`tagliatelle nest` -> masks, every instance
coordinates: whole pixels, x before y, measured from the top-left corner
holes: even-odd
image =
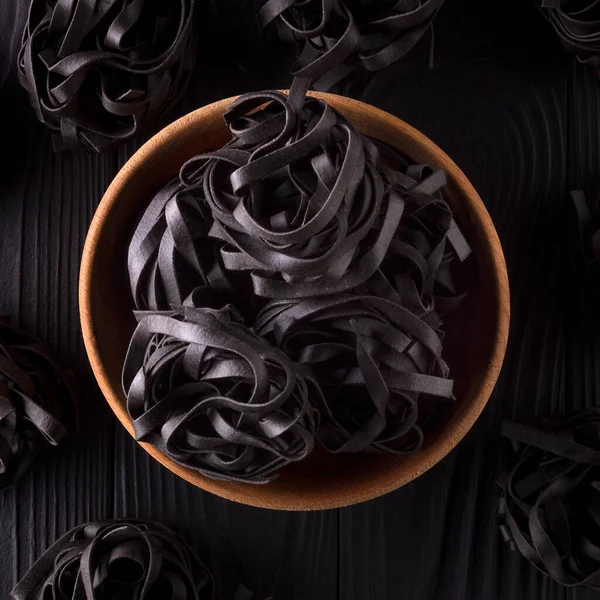
[[[192,19],[195,0],[174,0],[170,2],[155,0],[32,0],[19,58],[19,80],[26,90],[39,120],[60,133],[63,145],[70,148],[101,151],[135,134],[139,129],[161,117],[179,98],[187,83],[194,63],[195,45]]]
[[[570,587],[582,586],[600,590],[600,408],[590,407],[573,413],[552,415],[532,427],[506,422],[503,426],[503,434],[517,446],[517,454],[511,468],[498,479],[503,492],[498,508],[501,523],[500,530],[506,542],[537,568],[559,583]]]
[[[214,219],[210,236],[224,243],[221,252],[224,267],[230,271],[244,271],[251,274],[255,295],[266,298],[308,297],[346,291],[362,283],[375,273],[386,253],[402,214],[404,204],[393,189],[386,187],[377,167],[377,149],[358,130],[323,100],[304,96],[292,90],[290,97],[278,92],[261,92],[242,96],[229,108],[225,116],[234,137],[223,149],[194,157],[182,167],[182,182],[192,189],[201,189]],[[253,110],[267,103],[259,112]]]
[[[379,70],[388,66],[408,53],[432,26],[432,22],[445,0],[267,0],[258,13],[259,22],[265,27],[275,22],[281,39],[304,43],[303,49],[292,71],[293,76],[309,79],[314,82],[315,88],[326,90],[342,82],[355,73],[365,73]]]
[[[67,600],[78,598],[85,600],[113,600],[119,598],[130,600],[214,600],[215,594],[212,575],[206,566],[183,539],[162,525],[143,521],[119,519],[121,520],[92,522],[75,528],[63,536],[41,556],[11,593],[11,600],[38,600],[42,599]]]
[[[451,400],[453,383],[448,377],[448,368],[441,357],[442,347],[440,332],[395,301],[373,296],[346,294],[300,301],[272,301],[258,317],[256,327],[258,334],[272,339],[292,359],[309,368],[322,388],[324,398],[320,406],[322,419],[318,436],[321,443],[331,452],[381,452],[401,454],[416,451],[423,443],[423,406],[429,396]]]

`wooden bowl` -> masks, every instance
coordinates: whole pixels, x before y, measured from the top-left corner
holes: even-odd
[[[382,495],[411,481],[433,466],[454,448],[472,426],[489,399],[501,369],[507,343],[509,324],[509,288],[503,252],[491,219],[478,194],[455,163],[429,139],[409,125],[387,113],[360,102],[331,94],[314,94],[325,99],[367,135],[392,145],[416,162],[443,168],[448,176],[448,199],[466,236],[474,249],[473,270],[468,298],[447,324],[446,355],[454,376],[456,400],[428,430],[424,447],[415,454],[403,457],[391,456],[333,455],[317,450],[306,460],[283,469],[279,478],[265,485],[215,481],[177,464],[156,448],[145,443],[140,444],[160,463],[196,486],[225,498],[254,506],[288,510],[318,510],[351,505]],[[138,150],[119,172],[103,197],[90,227],[82,258],[79,291],[80,314],[86,350],[99,386],[117,417],[133,437],[133,429],[121,383],[121,372],[128,344],[135,325],[126,268],[127,246],[136,222],[154,192],[178,171],[183,162],[199,152],[218,149],[230,138],[222,116],[234,97],[211,104],[189,114],[165,128]]]

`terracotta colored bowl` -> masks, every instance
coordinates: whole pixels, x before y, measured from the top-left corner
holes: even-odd
[[[468,299],[446,324],[446,358],[454,373],[456,399],[451,408],[440,414],[426,433],[426,443],[418,453],[404,457],[347,455],[333,455],[317,450],[305,461],[285,468],[274,482],[262,485],[214,481],[175,463],[157,449],[145,443],[141,444],[153,457],[172,471],[200,488],[229,499],[251,505],[275,509],[310,510],[333,508],[361,502],[382,495],[409,482],[429,469],[453,449],[472,426],[489,399],[499,374],[506,349],[509,325],[509,290],[505,263],[500,243],[490,217],[476,191],[453,161],[425,136],[397,118],[366,104],[335,95],[316,94],[326,99],[365,134],[394,146],[415,161],[443,168],[448,176],[448,199],[467,238],[474,249],[473,269]],[[133,430],[121,384],[121,372],[129,340],[135,326],[126,270],[127,245],[136,222],[154,192],[176,173],[183,162],[199,152],[220,148],[230,137],[221,115],[234,98],[215,103],[190,113],[167,127],[149,141],[125,164],[108,189],[96,212],[87,237],[81,267],[79,295],[81,320],[86,350],[98,383],[112,409],[132,436]]]

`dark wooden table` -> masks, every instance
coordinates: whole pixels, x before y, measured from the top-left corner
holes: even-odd
[[[512,296],[511,338],[502,376],[488,407],[466,439],[441,463],[413,483],[382,498],[347,509],[308,513],[270,512],[231,503],[194,488],[160,466],[135,444],[107,407],[91,375],[82,344],[77,305],[78,267],[87,228],[108,183],[142,138],[104,156],[53,152],[50,133],[38,123],[17,81],[15,63],[28,4],[25,0],[0,0],[0,107],[2,111],[0,170],[0,312],[39,335],[76,371],[82,390],[82,434],[43,459],[19,482],[0,493],[0,598],[4,598],[37,556],[65,530],[90,519],[135,516],[160,520],[188,536],[213,567],[223,599],[231,597],[232,581],[239,575],[261,598],[273,594],[276,600],[312,599],[373,600],[461,600],[597,598],[594,592],[564,590],[547,579],[503,545],[497,533],[495,479],[509,455],[498,434],[503,417],[526,419],[548,411],[597,403],[600,395],[600,326],[591,319],[571,270],[567,222],[569,188],[581,187],[591,194],[600,188],[600,90],[598,78],[565,52],[532,3],[522,0],[497,3],[474,0],[448,0],[436,20],[434,67],[428,70],[429,43],[424,39],[415,52],[351,93],[406,120],[432,138],[460,165],[482,196],[498,229],[508,263]],[[170,119],[209,102],[254,89],[289,85],[290,49],[258,30],[253,16],[259,0],[199,0],[199,56],[196,75],[184,100]]]

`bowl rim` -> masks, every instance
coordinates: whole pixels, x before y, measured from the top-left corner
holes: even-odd
[[[223,482],[210,479],[173,461],[157,448],[147,443],[138,442],[152,457],[177,475],[200,488],[230,500],[257,507],[282,510],[318,510],[338,508],[366,501],[388,493],[412,481],[443,459],[462,439],[473,425],[487,404],[499,375],[507,348],[510,317],[510,296],[507,270],[501,244],[489,213],[475,189],[462,171],[449,156],[424,134],[395,116],[366,103],[339,95],[309,91],[312,96],[327,100],[343,114],[345,107],[359,109],[373,119],[409,138],[428,153],[436,156],[451,183],[469,198],[478,225],[484,232],[491,260],[490,277],[497,304],[495,333],[489,361],[482,374],[480,390],[461,414],[454,419],[453,426],[440,432],[427,457],[423,457],[411,471],[403,476],[390,477],[383,485],[363,487],[340,494],[323,495],[320,500],[299,494],[285,500],[275,501],[271,498],[248,498],[222,487]],[[101,356],[93,322],[92,283],[103,224],[106,218],[118,201],[121,192],[135,175],[138,168],[150,159],[156,148],[174,142],[180,130],[199,120],[208,120],[221,117],[224,111],[238,96],[234,96],[210,104],[189,113],[171,123],[152,137],[135,152],[118,172],[104,194],[96,210],[87,234],[80,265],[79,288],[79,311],[85,349],[96,380],[111,409],[131,436],[135,438],[132,421],[120,397],[122,390],[115,391],[110,383],[109,373]]]

